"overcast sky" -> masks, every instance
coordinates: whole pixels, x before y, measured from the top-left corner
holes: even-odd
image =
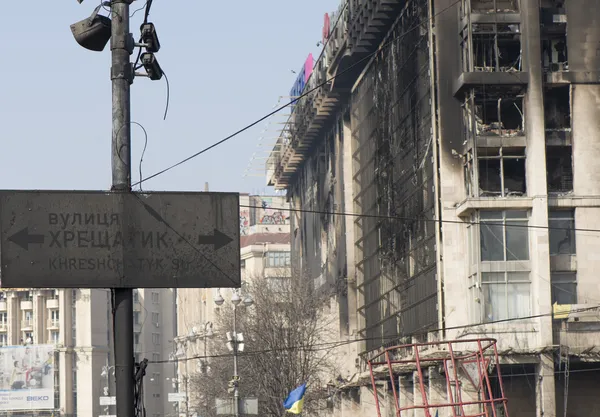
[[[171,98],[167,120],[163,122],[166,94],[166,82],[137,78],[132,87],[132,120],[143,124],[149,135],[142,175],[150,175],[206,147],[271,111],[280,96],[287,96],[296,76],[291,70],[299,71],[308,53],[319,54],[317,42],[321,39],[324,13],[336,10],[341,0],[260,0],[256,1],[154,0],[150,20],[156,25],[162,48],[156,57],[170,80]],[[86,0],[80,5],[74,0],[61,0],[53,2],[20,0],[3,4],[1,35],[0,129],[2,141],[0,153],[0,189],[108,189],[110,185],[111,96],[109,46],[101,53],[84,50],[74,41],[69,25],[88,16],[98,3],[94,0]],[[205,182],[209,182],[211,191],[267,192],[264,176],[242,178],[252,154],[265,158],[267,148],[256,147],[266,122],[207,153],[143,184],[145,190],[202,190]],[[139,179],[138,164],[144,142],[143,131],[132,125],[134,182]],[[139,11],[132,19],[132,31],[137,38],[143,13]],[[271,143],[277,127],[273,123],[264,142]],[[144,4],[138,0],[132,4],[132,11]]]

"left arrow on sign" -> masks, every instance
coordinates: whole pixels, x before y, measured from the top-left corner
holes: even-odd
[[[9,237],[8,240],[18,245],[24,249],[28,250],[30,244],[43,244],[45,240],[44,235],[40,234],[29,234],[28,227],[26,227]]]

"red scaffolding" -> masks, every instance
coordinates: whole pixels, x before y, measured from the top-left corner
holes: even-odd
[[[424,417],[436,416],[438,409],[447,408],[451,410],[448,415],[454,417],[508,417],[507,402],[504,393],[495,338],[457,340],[403,345],[387,348],[368,362],[378,417],[382,417],[376,382],[380,373],[384,374],[391,384],[385,384],[385,390],[390,385],[393,393],[396,416],[403,417],[407,415],[406,411],[418,409],[423,409]],[[446,394],[441,400],[430,403],[427,393],[426,383],[429,375],[423,372],[429,367],[436,367],[440,374],[445,376]],[[401,404],[399,377],[401,373],[416,372],[419,381],[415,381],[422,400],[418,401],[418,392],[414,393],[412,404]],[[475,394],[465,395],[463,389],[464,383],[472,384]],[[489,373],[495,371],[497,381],[491,382]],[[468,399],[463,400],[463,395]]]

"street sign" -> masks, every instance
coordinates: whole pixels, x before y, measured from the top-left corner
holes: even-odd
[[[99,398],[99,402],[100,406],[107,406],[116,405],[116,396],[102,396],[100,397]]]
[[[234,398],[216,398],[215,401],[216,415],[235,415]],[[258,415],[258,398],[248,397],[246,398],[239,398],[239,413],[246,415]]]
[[[0,278],[2,287],[52,288],[189,288],[240,287],[239,195],[235,193],[200,193],[178,192],[126,193],[94,191],[0,191]]]
[[[178,392],[174,393],[168,393],[168,401],[171,402],[182,402],[186,400],[186,393],[184,392]]]

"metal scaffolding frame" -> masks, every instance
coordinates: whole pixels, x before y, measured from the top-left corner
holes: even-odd
[[[431,417],[438,414],[439,409],[448,408],[452,417],[508,417],[507,401],[503,387],[496,340],[491,338],[483,338],[423,343],[417,343],[392,347],[384,350],[368,362],[378,417],[382,417],[377,380],[382,380],[375,375],[387,373],[390,382],[384,385],[386,390],[391,385],[395,415],[400,417],[411,411],[422,409],[425,417]],[[415,386],[417,386],[420,397],[415,392],[413,401],[406,404],[401,400],[402,389],[399,382],[399,374],[410,372],[416,374]],[[439,380],[445,382],[446,396],[440,395],[435,400],[426,392],[431,391],[432,379],[426,368],[441,370]],[[476,395],[465,394],[464,383],[472,385]],[[490,373],[491,368],[495,370],[497,381],[492,385]]]

